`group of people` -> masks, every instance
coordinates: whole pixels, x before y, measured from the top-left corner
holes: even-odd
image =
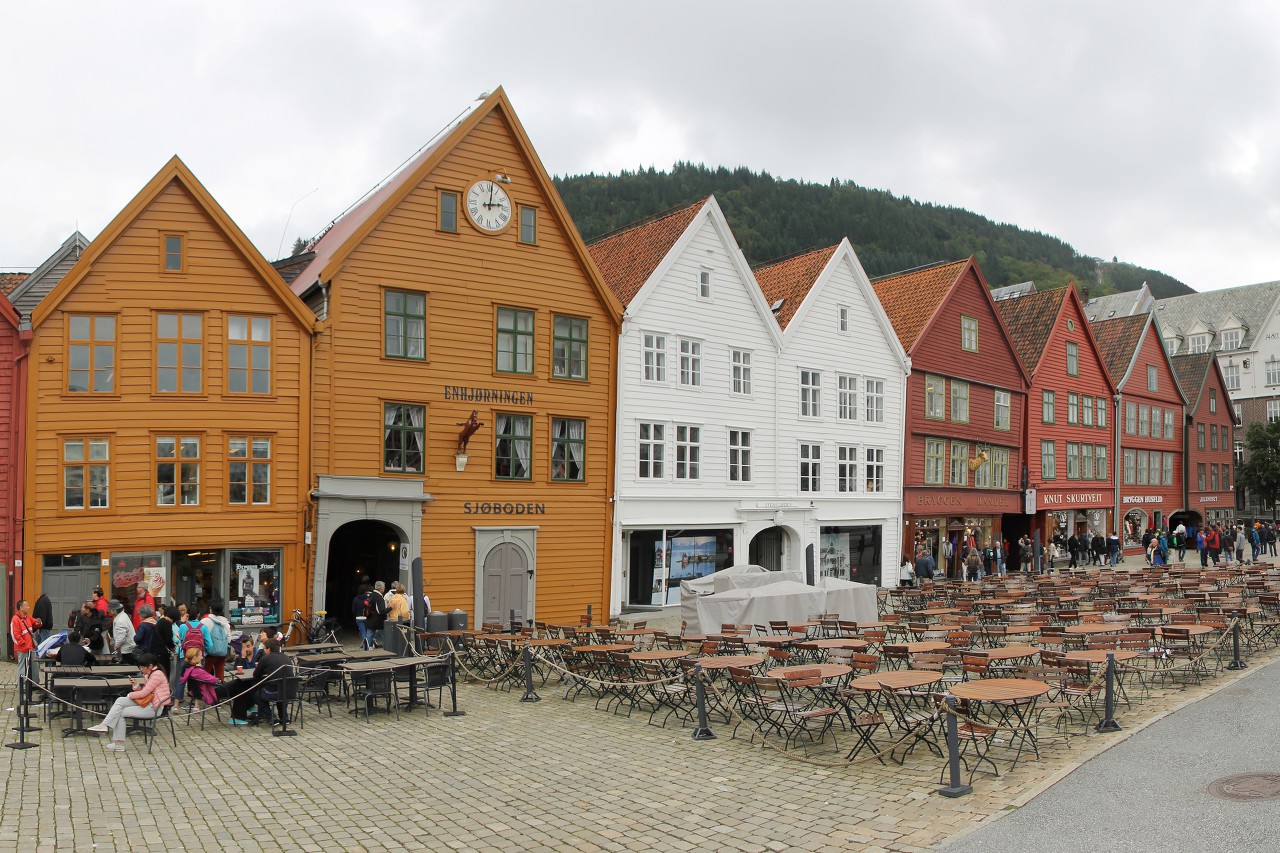
[[[368,576],[362,576],[362,580],[352,603],[352,612],[361,637],[361,650],[376,648],[381,646],[378,636],[388,621],[397,622],[410,619],[412,610],[405,588],[399,581],[392,582],[390,591],[382,580],[370,586]]]
[[[1185,551],[1191,546],[1198,552],[1202,568],[1235,562],[1245,564],[1257,562],[1263,556],[1277,556],[1277,524],[1255,520],[1252,526],[1241,523],[1232,526],[1218,522],[1211,523],[1203,528],[1189,532],[1183,530],[1181,540],[1176,545],[1181,560],[1185,557]],[[1144,547],[1146,540],[1149,531],[1144,536]]]
[[[1053,549],[1048,558],[1050,569],[1054,568],[1057,560],[1065,553],[1069,568],[1116,565],[1121,561],[1122,550],[1118,535],[1114,534],[1104,537],[1100,531],[1082,530],[1063,538],[1060,533],[1055,535],[1052,540]]]

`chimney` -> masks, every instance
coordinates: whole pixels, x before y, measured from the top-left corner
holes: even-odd
[[[1089,300],[1089,288],[1087,285],[1080,288],[1080,298],[1082,304],[1087,305]]]

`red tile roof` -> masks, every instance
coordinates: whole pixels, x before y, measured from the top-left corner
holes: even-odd
[[[766,299],[771,306],[781,301],[780,307],[776,310],[775,315],[781,328],[786,328],[811,288],[838,248],[838,244],[830,247],[810,251],[754,270],[755,277]]]
[[[872,282],[877,295],[898,336],[904,350],[909,354],[914,344],[969,262],[967,259],[881,278]]]
[[[1212,351],[1199,353],[1185,353],[1171,356],[1170,361],[1177,381],[1187,401],[1190,411],[1194,412],[1198,406],[1200,394],[1205,385],[1205,379],[1216,356]]]
[[[1035,292],[1019,297],[1002,300],[996,304],[1010,337],[1024,365],[1033,375],[1047,344],[1068,289],[1063,287],[1043,292]]]
[[[590,244],[587,248],[609,287],[624,306],[628,305],[707,202],[705,198],[689,206],[656,216],[602,237]]]
[[[1091,323],[1092,330],[1101,356],[1114,383],[1118,386],[1122,380],[1142,339],[1142,334],[1150,315],[1143,313],[1135,315],[1102,320]]]
[[[21,284],[29,275],[29,273],[21,272],[0,272],[0,294],[8,295]]]

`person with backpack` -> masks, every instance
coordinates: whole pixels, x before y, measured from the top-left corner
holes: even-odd
[[[382,581],[378,581],[369,595],[366,610],[366,630],[370,638],[372,648],[382,647],[378,637],[385,625],[388,611],[385,594],[385,585]]]
[[[204,654],[204,663],[206,670],[216,676],[219,681],[223,679],[226,659],[228,655],[231,630],[230,624],[223,615],[223,602],[213,601],[200,621],[200,630],[205,641]]]
[[[366,580],[359,586],[352,603],[352,611],[361,639],[361,650],[366,650],[372,647],[371,638],[366,627],[368,602],[371,589]]]

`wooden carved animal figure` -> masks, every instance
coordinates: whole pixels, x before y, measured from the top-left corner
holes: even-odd
[[[478,421],[478,411],[474,409],[466,421],[454,424],[464,428],[459,432],[457,448],[457,453],[465,453],[469,440],[485,423]]]

